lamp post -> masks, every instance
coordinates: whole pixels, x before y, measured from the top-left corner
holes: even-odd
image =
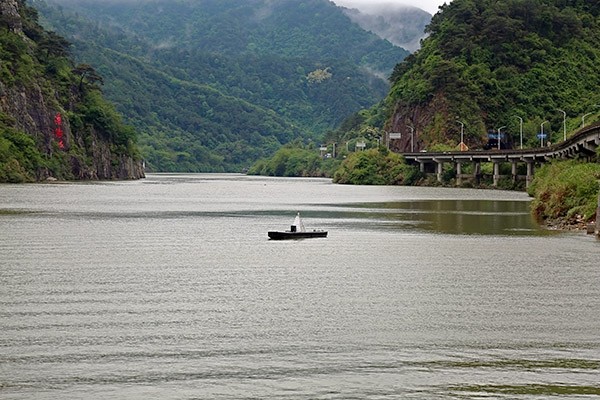
[[[411,152],[414,152],[414,127],[409,125],[405,125],[411,130]]]
[[[505,126],[501,126],[503,127],[498,128],[498,137],[497,142],[498,144],[497,147],[499,151],[501,148],[501,130],[507,127]]]
[[[545,121],[540,124],[541,129],[541,133],[540,135],[541,143],[541,147],[543,147],[544,131],[544,124],[548,123],[550,121]]]
[[[523,149],[523,119],[519,116],[515,116],[515,118],[519,119],[520,123],[520,149]]]
[[[588,116],[594,113],[590,112],[590,113],[584,114],[582,117],[582,123],[581,128],[584,128],[585,126],[585,120],[586,116]]]
[[[559,112],[563,113],[563,127],[564,139],[566,142],[566,112],[560,109],[558,109]]]
[[[460,144],[459,146],[461,151],[463,151],[464,143],[464,128],[465,124],[459,120],[455,121],[461,125],[461,133]]]

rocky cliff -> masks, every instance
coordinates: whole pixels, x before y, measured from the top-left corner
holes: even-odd
[[[44,30],[37,24],[37,13],[22,0],[1,0],[0,5],[0,182],[38,181],[51,178],[72,180],[105,179],[138,179],[144,177],[142,162],[135,144],[135,132],[121,122],[120,117],[102,97],[99,84],[101,79],[90,66],[75,67],[68,57],[69,45],[65,40],[50,32]]]

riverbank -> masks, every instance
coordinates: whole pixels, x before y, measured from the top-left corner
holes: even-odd
[[[579,231],[581,232],[594,233],[593,228],[591,232],[589,232],[589,224],[594,224],[587,221],[580,215],[578,215],[575,220],[568,220],[565,218],[551,218],[546,220],[542,222],[542,226],[549,230],[564,231]]]

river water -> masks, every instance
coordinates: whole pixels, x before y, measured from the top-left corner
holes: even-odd
[[[125,182],[15,185],[0,185],[0,399],[493,399],[600,398],[600,241],[580,233],[550,233],[539,228],[529,215],[529,200],[524,193],[464,189],[342,186],[323,179],[291,179],[220,175],[156,175],[141,181]],[[287,229],[299,210],[307,227],[329,230],[329,238],[294,241],[268,241],[267,230]]]

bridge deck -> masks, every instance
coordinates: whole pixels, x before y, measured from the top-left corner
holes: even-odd
[[[438,163],[455,162],[504,162],[502,161],[511,162],[544,162],[550,159],[563,158],[573,158],[579,155],[588,157],[594,155],[597,148],[600,144],[600,123],[588,127],[583,129],[563,142],[544,148],[522,149],[467,151],[435,152],[401,153],[409,163],[434,162]]]

